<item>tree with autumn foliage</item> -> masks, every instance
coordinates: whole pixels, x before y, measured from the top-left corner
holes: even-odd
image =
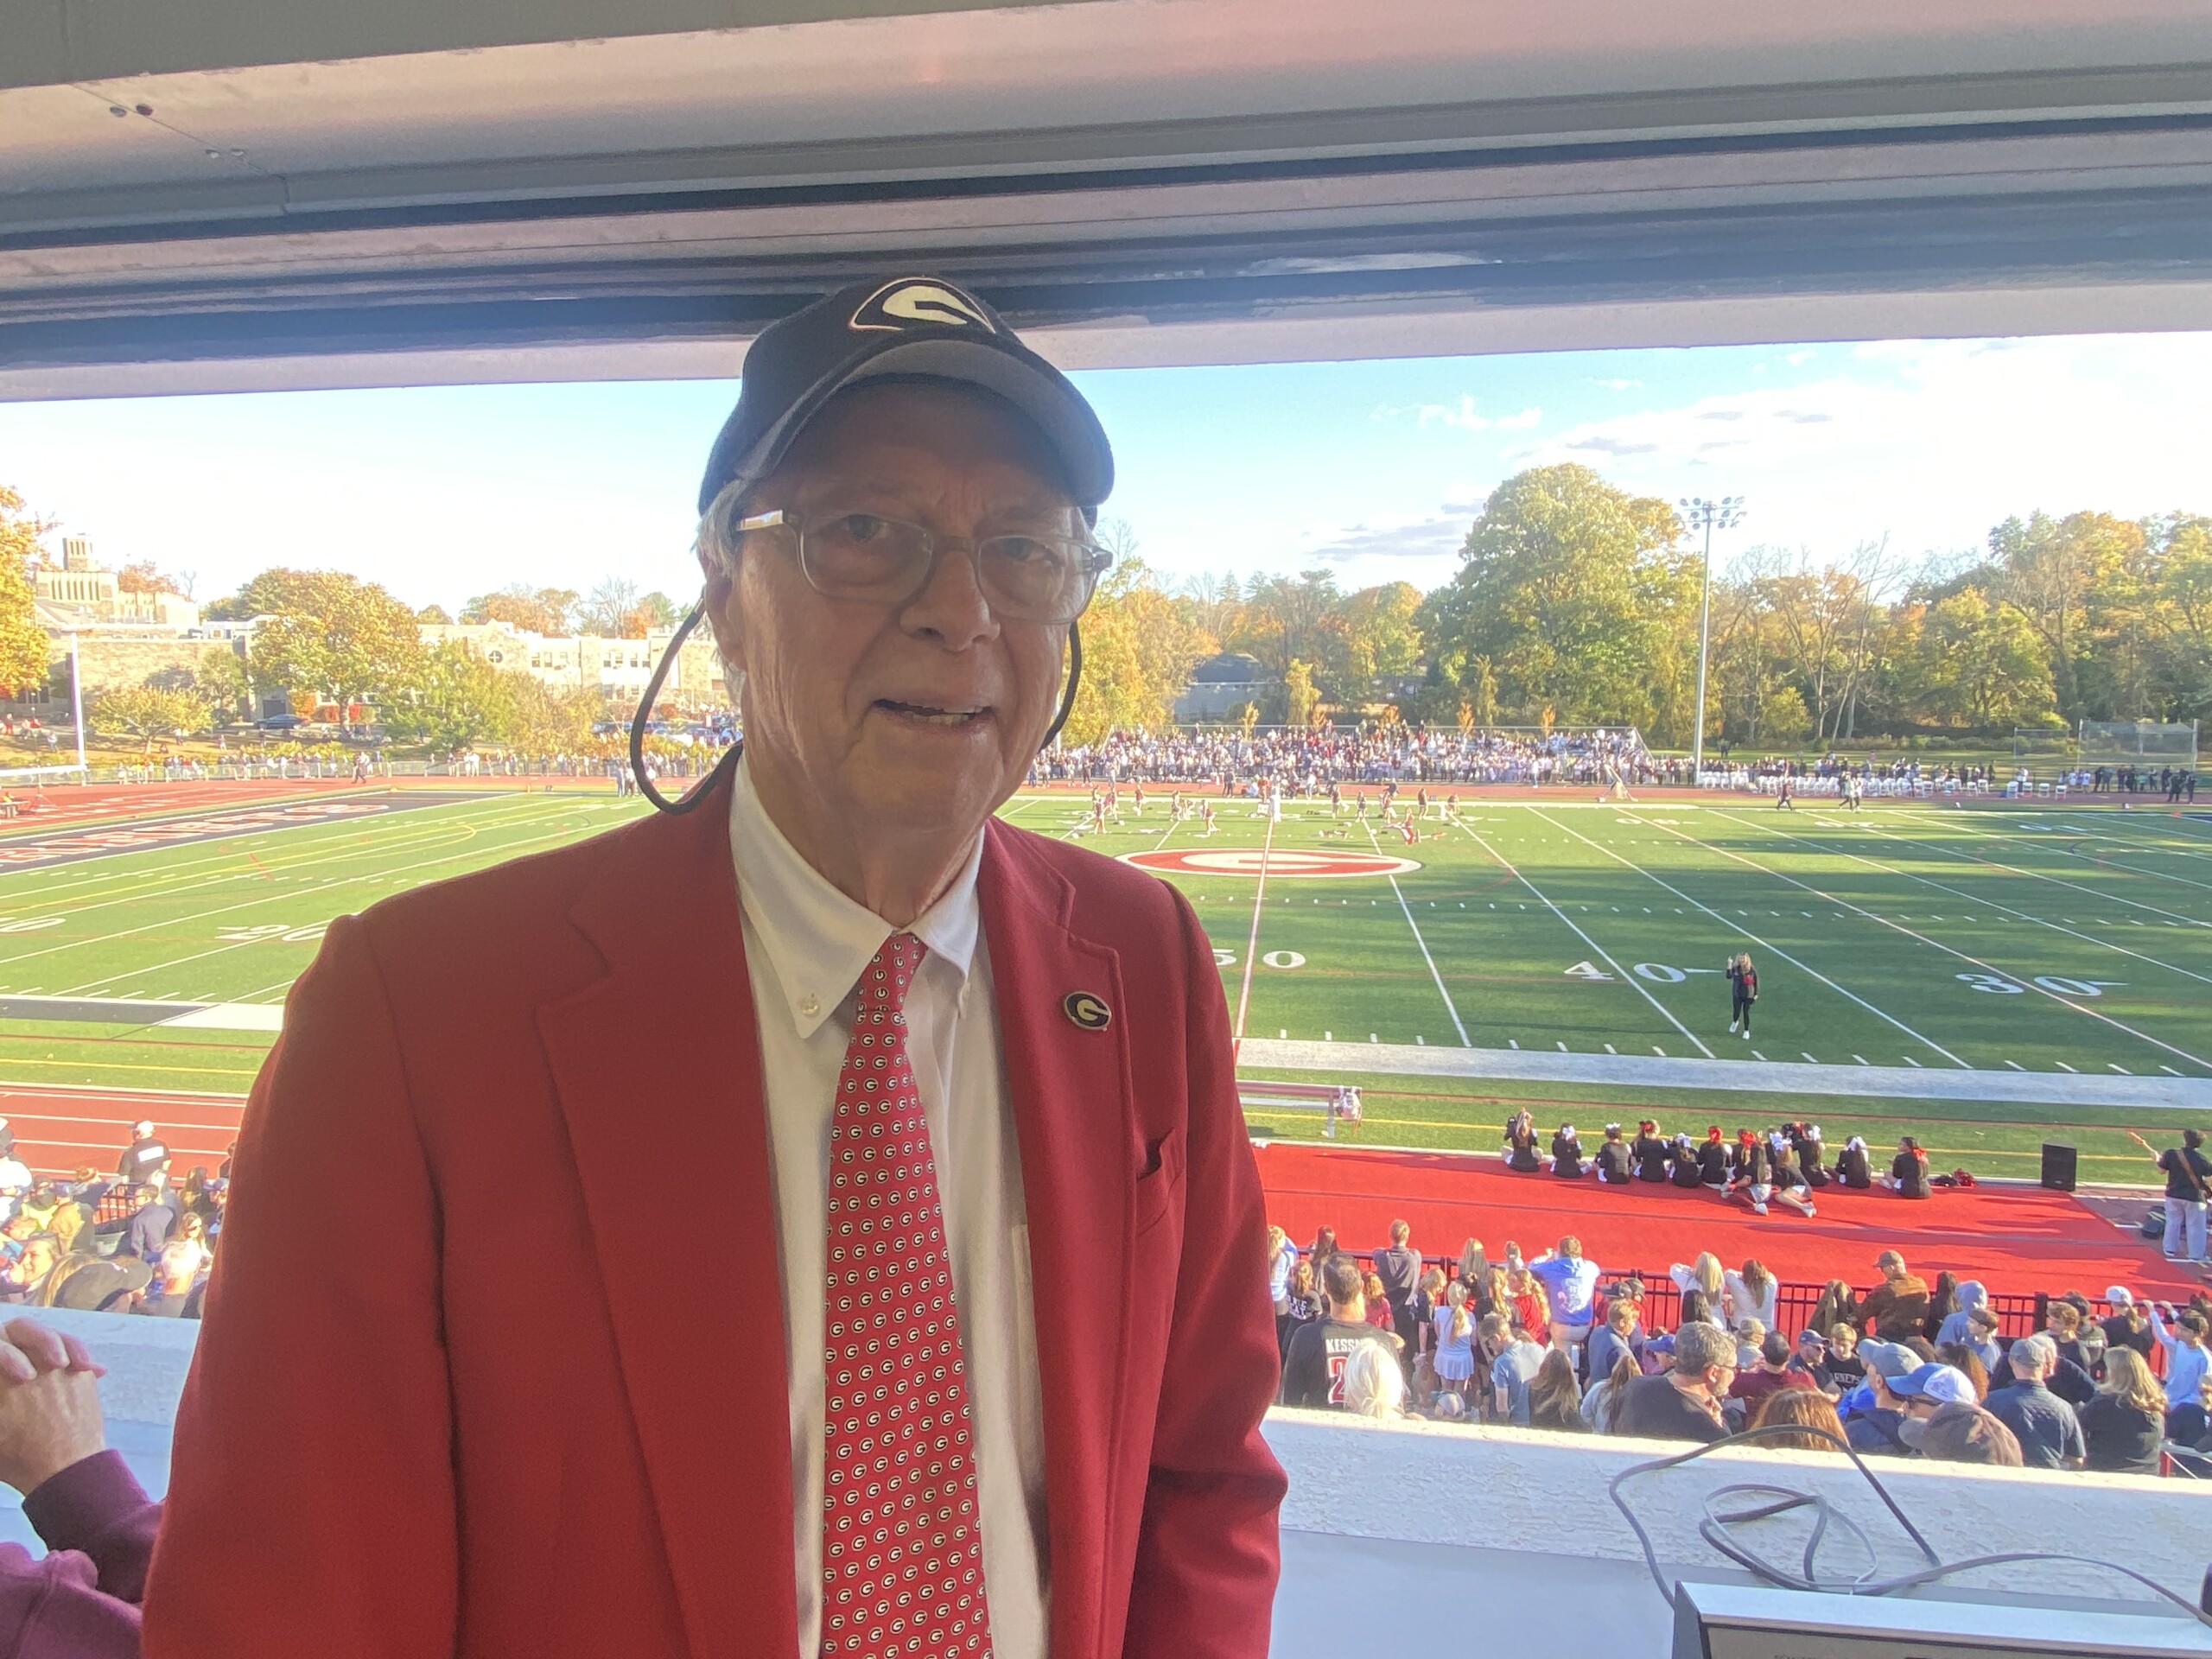
[[[245,614],[267,617],[252,636],[249,669],[257,685],[287,692],[296,708],[334,702],[342,712],[355,704],[381,704],[408,685],[422,668],[424,654],[414,612],[379,586],[340,572],[305,572],[275,569],[255,577],[231,603],[250,607]]]
[[[0,692],[13,696],[47,683],[50,651],[49,639],[37,622],[31,573],[43,556],[43,538],[53,525],[29,511],[22,497],[10,486],[0,485]]]
[[[1198,663],[1218,649],[1218,641],[1191,616],[1188,601],[1167,591],[1141,561],[1128,557],[1111,569],[1080,621],[1084,654],[1083,677],[1064,738],[1070,745],[1089,743],[1113,729],[1159,731],[1173,723],[1173,706]]]
[[[459,615],[461,624],[502,623],[518,630],[552,637],[571,634],[581,596],[574,590],[517,583],[492,594],[469,599]]]
[[[149,749],[156,741],[188,737],[207,730],[213,715],[207,699],[194,690],[148,684],[108,690],[98,696],[86,713],[92,730],[105,734],[133,736],[143,740]]]

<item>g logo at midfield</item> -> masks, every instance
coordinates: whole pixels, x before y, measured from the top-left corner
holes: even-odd
[[[979,328],[989,334],[998,331],[979,302],[958,289],[938,280],[910,278],[895,281],[876,290],[855,310],[849,326],[855,329],[910,330],[917,325]]]
[[[1064,1011],[1071,1021],[1081,1028],[1094,1031],[1105,1029],[1111,1022],[1111,1010],[1103,1001],[1094,994],[1084,991],[1068,993],[1063,1001]]]

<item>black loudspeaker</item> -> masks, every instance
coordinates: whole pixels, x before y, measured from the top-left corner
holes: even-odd
[[[2041,1185],[2046,1189],[2071,1192],[2075,1189],[2077,1176],[2077,1150],[2073,1145],[2045,1141],[2041,1147]]]

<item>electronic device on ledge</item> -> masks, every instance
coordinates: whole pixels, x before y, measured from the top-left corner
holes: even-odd
[[[2154,1601],[2113,1602],[2109,1611],[2031,1597],[2016,1597],[2003,1604],[1847,1595],[1683,1580],[1676,1585],[1673,1659],[2177,1659],[2181,1656],[2212,1656],[2212,1628]]]

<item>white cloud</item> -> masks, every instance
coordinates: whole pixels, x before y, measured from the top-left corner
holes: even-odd
[[[1627,391],[1642,389],[1645,384],[1643,380],[1635,378],[1601,378],[1593,380],[1590,383],[1611,391]]]
[[[1379,421],[1413,416],[1421,428],[1438,425],[1473,432],[1526,429],[1539,424],[1543,416],[1541,408],[1530,407],[1501,417],[1482,415],[1471,394],[1462,394],[1457,404],[1427,404],[1400,406],[1382,405],[1375,410],[1369,418]]]
[[[1516,448],[1511,465],[1583,461],[1622,485],[1670,498],[1684,491],[1743,493],[1751,499],[1756,538],[1834,554],[1886,534],[1901,551],[1978,545],[1993,525],[2012,513],[2096,508],[2131,516],[2183,506],[2212,510],[2212,486],[2202,486],[2201,388],[2212,375],[2212,335],[2174,334],[2002,340],[1875,342],[1853,347],[1849,365],[1807,385],[1755,385],[1577,424],[1554,435]]]
[[[1457,553],[1466,535],[1469,517],[1447,502],[1441,514],[1320,529],[1306,532],[1310,540],[1300,550],[1300,557],[1339,565],[1372,561],[1433,560]]]

